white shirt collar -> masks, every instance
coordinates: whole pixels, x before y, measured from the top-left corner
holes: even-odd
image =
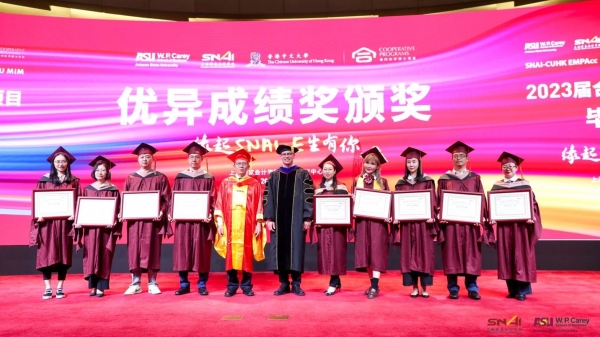
[[[516,181],[517,181],[518,177],[516,175],[514,176],[512,177],[514,178],[508,179],[505,178],[503,179],[505,183],[512,183]]]

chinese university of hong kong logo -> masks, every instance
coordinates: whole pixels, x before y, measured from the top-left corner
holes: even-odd
[[[259,52],[251,52],[250,57],[250,63],[246,66],[249,67],[262,67],[266,66],[261,62],[261,53]]]

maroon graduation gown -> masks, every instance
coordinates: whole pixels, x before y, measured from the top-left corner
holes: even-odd
[[[73,221],[62,219],[46,220],[40,223],[37,222],[37,219],[33,219],[30,228],[30,246],[37,245],[37,250],[36,269],[39,270],[43,268],[49,267],[54,271],[58,263],[69,267],[72,265],[73,238],[69,236],[73,228]],[[74,188],[78,197],[81,193],[80,188],[80,180],[76,177],[69,183],[62,183],[58,185],[54,185],[48,177],[44,176],[37,183],[36,189],[55,189]],[[75,198],[74,202],[76,206],[77,201]]]
[[[84,248],[83,255],[83,274],[86,281],[92,274],[103,279],[109,279],[114,254],[116,246],[116,240],[121,236],[122,224],[117,222],[114,228],[83,228],[83,244]],[[90,185],[83,189],[83,197],[117,197],[117,206],[115,212],[115,220],[118,213],[119,215],[120,203],[120,196],[118,188],[114,185],[103,189],[97,190],[94,186]]]
[[[126,178],[124,191],[151,191],[156,190],[160,191],[160,205],[163,215],[160,221],[143,220],[135,221],[127,221],[128,239],[128,261],[130,271],[141,268],[143,270],[151,269],[156,271],[160,270],[160,262],[162,239],[163,234],[169,235],[172,234],[168,225],[167,210],[171,200],[171,188],[168,180],[166,176],[159,172],[153,172],[144,177],[136,173],[131,174]]]
[[[498,222],[496,234],[497,238],[498,268],[498,278],[505,280],[514,280],[533,283],[537,282],[536,265],[535,245],[541,236],[542,230],[542,225],[539,207],[534,194],[533,196],[533,212],[535,216],[535,224],[529,224],[525,222]],[[531,188],[528,181],[520,179],[513,183],[506,183],[499,181],[494,184],[492,190],[509,189]]]
[[[483,225],[483,236],[480,227],[469,224],[449,223],[447,224],[440,224],[441,229],[438,234],[438,240],[442,247],[442,257],[444,273],[446,275],[458,274],[481,275],[481,242],[490,243],[493,239],[493,233],[488,226]],[[462,179],[452,174],[447,173],[441,176],[438,182],[438,197],[441,201],[441,191],[446,190],[485,193],[481,181],[480,176],[471,171],[466,177]],[[487,206],[484,197],[484,202],[482,206],[483,215],[487,214]]]
[[[369,269],[381,272],[386,272],[388,263],[389,249],[389,237],[388,224],[384,221],[365,219],[358,217],[355,220],[355,270],[365,272]],[[382,177],[383,184],[382,189],[389,191],[388,183],[386,179]],[[374,183],[368,184],[365,181],[363,189],[373,189]],[[357,181],[355,177],[353,185],[355,188]]]
[[[210,223],[198,222],[185,222],[179,221],[175,223],[175,235],[173,249],[173,271],[193,271],[201,273],[208,273],[210,269],[211,256],[214,237],[214,225],[212,221]],[[209,191],[210,205],[210,210],[212,214],[213,205],[215,198],[215,190],[214,177],[208,173],[195,177],[189,176],[183,173],[179,173],[175,179],[173,189],[176,191]],[[172,204],[171,206],[170,213],[172,212]]]
[[[399,241],[401,244],[401,273],[409,273],[414,271],[428,274],[433,276],[435,266],[434,239],[436,235],[435,223],[428,223],[424,222],[400,222],[400,228],[394,229],[399,232]],[[435,183],[432,178],[428,176],[424,176],[420,181],[413,184],[403,179],[399,180],[395,187],[395,191],[416,190],[432,190],[431,202],[432,212],[435,220],[435,211],[437,204],[437,198],[435,192]]]
[[[317,245],[318,261],[318,273],[324,275],[346,275],[347,269],[347,227],[319,227],[317,230],[318,241]],[[349,194],[346,190],[339,190],[331,191],[325,190],[320,194],[324,195],[337,194]]]

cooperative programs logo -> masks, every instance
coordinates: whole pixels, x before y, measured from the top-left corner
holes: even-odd
[[[136,62],[135,67],[170,67],[177,68],[181,63],[185,63],[190,59],[190,54],[168,53],[141,52],[140,52],[138,52],[135,60]]]
[[[25,57],[25,49],[21,48],[6,47],[0,46],[0,58],[13,59],[24,59]]]
[[[574,50],[581,50],[596,49],[600,49],[600,37],[596,36],[592,37],[594,38],[588,39],[576,39],[574,42]]]
[[[232,51],[228,51],[223,54],[214,54],[208,53],[202,54],[202,59],[200,64],[201,68],[235,68],[234,58],[234,54],[230,52]]]
[[[370,63],[377,59],[380,62],[393,62],[414,60],[417,58],[414,56],[415,46],[389,46],[387,47],[381,47],[376,51],[370,49],[366,47],[360,48],[352,53],[352,59],[354,59],[356,63]]]
[[[556,52],[560,48],[561,48],[565,45],[565,41],[546,41],[542,42],[531,42],[525,43],[524,48],[524,52],[527,53],[551,52]]]

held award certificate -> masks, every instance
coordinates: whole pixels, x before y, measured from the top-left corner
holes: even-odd
[[[393,220],[406,221],[425,221],[433,218],[431,203],[432,190],[408,190],[406,191],[393,191]]]
[[[68,218],[74,215],[75,207],[75,199],[76,197],[74,189],[52,189],[48,190],[44,189],[35,189],[32,193],[32,205],[33,211],[32,213],[35,219],[39,218],[50,219]]]
[[[170,217],[175,221],[182,221],[186,220],[193,221],[199,221],[207,219],[210,216],[209,211],[209,191],[174,191],[172,199],[173,205],[173,213]]]
[[[358,188],[355,191],[355,200],[353,212],[355,216],[380,220],[382,220],[390,218],[390,211],[391,197],[392,195],[390,191],[375,190]]]
[[[352,196],[350,195],[340,194],[342,195],[314,195],[313,199],[315,214],[315,225],[320,226],[352,226],[352,220],[351,208],[352,204]]]
[[[151,220],[157,218],[160,213],[160,191],[122,191],[121,210],[121,216],[123,220]]]
[[[531,189],[507,189],[503,190],[488,191],[489,209],[489,219],[492,221],[525,221],[533,219],[532,211],[533,203],[533,198]]]
[[[102,227],[113,226],[115,222],[115,214],[117,203],[117,197],[79,197],[77,207],[75,218],[75,225],[89,227]]]
[[[440,198],[441,200],[441,205],[440,220],[444,221],[475,224],[483,222],[482,206],[484,201],[484,195],[481,193],[461,192],[455,191],[442,190]]]

